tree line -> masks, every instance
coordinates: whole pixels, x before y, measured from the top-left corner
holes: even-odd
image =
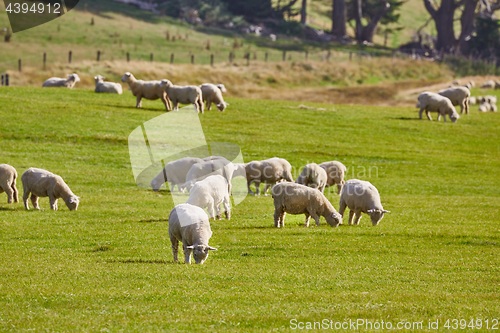
[[[500,0],[418,0],[423,2],[429,16],[428,21],[417,32],[417,39],[423,43],[421,32],[426,25],[434,24],[436,32],[431,45],[433,49],[440,53],[463,55],[481,58],[500,57],[500,22],[495,16],[495,11],[500,10]],[[298,17],[298,22],[305,26],[308,20],[308,5],[315,0],[161,0],[155,0],[167,15],[201,20],[206,24],[234,26],[244,22],[252,24],[273,21],[286,21],[291,17]],[[331,28],[328,32],[334,40],[354,39],[357,43],[372,43],[377,29],[384,27],[386,31],[390,31],[392,25],[396,29],[404,29],[399,23],[401,6],[408,0],[323,0],[324,4],[331,1]],[[353,36],[348,36],[348,26],[353,32]]]

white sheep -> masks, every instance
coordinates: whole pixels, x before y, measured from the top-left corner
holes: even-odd
[[[42,85],[42,87],[60,87],[73,88],[76,83],[80,81],[80,80],[79,76],[75,73],[68,75],[67,78],[52,77],[46,80]]]
[[[8,203],[18,202],[18,191],[16,185],[16,180],[18,176],[16,169],[12,166],[7,164],[0,164],[0,193],[6,192],[8,199]]]
[[[169,216],[169,235],[172,246],[173,258],[175,262],[178,262],[178,247],[179,241],[182,242],[185,259],[185,263],[191,264],[191,254],[192,252],[196,264],[203,264],[208,257],[209,251],[217,249],[208,245],[210,239],[212,235],[208,216],[202,208],[186,203],[174,207]]]
[[[174,85],[171,81],[167,80],[162,80],[161,82],[162,86],[168,97],[172,101],[173,109],[178,111],[178,104],[194,104],[195,108],[198,113],[204,113],[204,108],[201,90],[199,86],[182,86]]]
[[[446,123],[446,116],[447,114],[452,122],[456,122],[460,117],[449,99],[436,93],[430,92],[422,92],[418,97],[418,102],[416,106],[420,108],[419,113],[419,118],[422,119],[422,114],[425,109],[427,119],[432,120],[429,112],[438,112],[438,122],[442,115]]]
[[[296,183],[304,185],[309,187],[318,189],[319,191],[323,193],[327,183],[328,178],[326,170],[321,167],[315,163],[310,163],[305,165],[297,179]]]
[[[344,164],[338,161],[327,161],[318,165],[325,170],[327,174],[327,186],[331,186],[335,184],[337,187],[338,193],[340,194],[342,187],[345,182],[344,179],[347,168]]]
[[[489,80],[485,82],[480,86],[480,88],[485,89],[495,89],[497,85],[497,82],[494,80]],[[500,83],[498,83],[498,86],[500,86]]]
[[[211,104],[214,103],[219,111],[223,112],[229,104],[225,102],[223,98],[222,93],[226,91],[225,86],[221,84],[217,85],[208,83],[205,83],[200,86],[202,93],[202,98],[205,103],[208,110],[211,110]]]
[[[51,210],[57,210],[58,208],[57,202],[59,198],[62,198],[70,210],[77,210],[79,203],[79,197],[75,195],[61,177],[46,170],[37,168],[30,168],[22,174],[21,178],[23,185],[23,200],[26,210],[29,210],[28,198],[29,198],[31,192],[31,200],[35,209],[40,209],[38,202],[38,197],[49,197]]]
[[[274,223],[275,227],[284,227],[284,222],[286,213],[295,214],[306,214],[305,226],[308,227],[311,216],[315,221],[318,226],[320,223],[320,216],[324,217],[329,225],[335,227],[342,223],[342,217],[324,195],[324,194],[317,190],[300,184],[288,182],[281,182],[273,187],[271,191],[274,202],[275,209],[274,214]]]
[[[229,186],[228,182],[222,175],[212,175],[195,183],[190,192],[188,200],[185,202],[203,208],[207,208],[209,217],[212,218],[220,219],[221,216],[220,211],[220,205],[223,204],[225,209],[225,217],[229,220],[231,216]]]
[[[389,211],[385,210],[382,206],[379,193],[375,186],[374,186],[369,182],[356,179],[350,179],[344,185],[340,197],[339,213],[343,216],[346,207],[350,209],[349,216],[349,225],[353,224],[358,225],[361,218],[361,213],[365,213],[369,214],[373,226],[376,226],[382,219],[385,213],[389,213]]]
[[[186,181],[186,177],[188,172],[192,165],[199,163],[204,161],[200,158],[190,157],[185,157],[177,160],[172,161],[166,164],[164,168],[153,178],[151,182],[151,186],[154,191],[158,191],[163,184],[168,181],[170,184],[170,189],[172,192],[177,185],[178,189],[181,193],[184,189],[183,185]]]
[[[132,93],[136,98],[136,107],[141,109],[142,105],[142,98],[146,99],[151,100],[161,99],[167,111],[170,111],[171,109],[170,101],[160,81],[156,80],[151,81],[137,80],[131,72],[127,72],[122,76],[121,81],[128,83]]]
[[[461,115],[465,110],[465,114],[469,114],[469,105],[470,91],[468,88],[461,86],[453,87],[445,89],[438,91],[439,95],[446,97],[451,101],[454,106],[460,105],[460,111]]]
[[[479,105],[479,111],[482,112],[497,112],[497,108],[496,104],[492,104],[488,102],[484,102]]]
[[[261,182],[265,184],[264,195],[270,187],[278,182],[285,180],[293,183],[291,164],[286,159],[275,157],[269,159],[258,161],[252,161],[246,164],[245,169],[246,173],[248,193],[259,195]],[[251,190],[250,185],[254,184],[256,189],[255,193]]]
[[[98,75],[94,77],[95,83],[95,92],[98,93],[109,93],[122,94],[123,91],[120,83],[110,82],[106,82],[104,81],[104,77],[100,75]]]
[[[215,159],[211,159],[198,163],[192,165],[188,172],[186,176],[186,182],[183,186],[189,190],[189,192],[195,183],[208,177],[212,175],[221,175],[227,180],[229,188],[229,193],[231,193],[232,187],[231,182],[235,168],[232,162],[222,157],[220,157]]]

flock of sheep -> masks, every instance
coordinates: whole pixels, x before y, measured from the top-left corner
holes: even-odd
[[[245,177],[248,193],[259,195],[260,185],[264,183],[264,195],[270,188],[274,203],[274,225],[279,228],[284,226],[285,214],[305,214],[305,226],[308,227],[311,216],[315,221],[316,225],[320,225],[320,216],[324,217],[327,223],[333,227],[340,225],[346,208],[350,210],[348,223],[357,225],[363,212],[370,216],[372,224],[376,226],[388,211],[383,208],[378,190],[369,182],[356,179],[345,181],[346,167],[339,161],[330,161],[319,164],[309,163],[302,170],[295,182],[292,177],[292,166],[286,159],[275,157],[269,159],[249,162],[245,164],[233,163],[221,156],[210,156],[205,158],[185,157],[168,163],[151,181],[152,190],[158,191],[164,183],[168,183],[171,191],[177,188],[180,192],[189,191],[189,196],[186,202],[175,206],[169,214],[169,232],[174,260],[178,261],[178,244],[182,241],[186,264],[191,262],[191,253],[196,263],[203,263],[211,250],[217,250],[208,244],[212,234],[209,220],[221,218],[220,205],[224,206],[226,219],[231,219],[230,197],[232,192],[231,183],[235,177]],[[337,186],[340,197],[338,213],[323,193],[325,186]]]
[[[419,118],[422,119],[422,113],[425,111],[427,118],[431,120],[430,112],[437,112],[438,114],[437,120],[439,121],[442,115],[445,122],[446,122],[446,116],[448,116],[452,122],[456,122],[460,117],[455,108],[455,106],[460,105],[460,114],[464,113],[469,114],[470,104],[479,104],[479,112],[487,112],[489,111],[496,112],[497,108],[496,104],[497,100],[495,96],[485,96],[471,97],[470,89],[474,86],[474,82],[471,81],[461,87],[455,83],[451,87],[435,92],[424,91],[418,96],[416,108],[419,108]],[[488,81],[480,87],[483,88],[500,88],[500,82]]]
[[[229,104],[224,101],[222,93],[228,92],[223,84],[217,84],[205,83],[199,86],[191,85],[182,86],[173,84],[172,82],[166,79],[145,81],[136,79],[132,73],[127,72],[121,77],[122,82],[126,82],[129,86],[132,93],[136,98],[136,108],[142,107],[141,99],[155,100],[160,99],[163,103],[167,111],[178,110],[178,104],[193,104],[198,113],[204,113],[204,103],[209,111],[213,102],[221,113]],[[109,93],[122,94],[123,90],[120,83],[104,81],[104,77],[100,75],[94,76],[96,93]],[[54,77],[47,79],[42,85],[42,87],[60,87],[73,88],[76,83],[80,81],[78,74],[74,73],[64,78]]]

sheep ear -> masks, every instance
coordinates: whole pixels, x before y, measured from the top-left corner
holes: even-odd
[[[210,246],[209,246],[208,245],[208,250],[218,251],[216,250],[218,249]]]
[[[383,210],[383,213],[389,213],[391,212],[387,210]]]

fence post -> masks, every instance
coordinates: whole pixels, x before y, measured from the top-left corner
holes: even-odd
[[[194,64],[195,62],[195,58],[194,54],[191,54],[191,64]]]
[[[101,55],[101,51],[99,49],[97,52],[97,62],[101,61],[100,60]]]
[[[154,54],[152,53],[150,53],[150,62],[153,62],[154,58]]]
[[[45,51],[43,54],[43,70],[46,70],[46,66],[47,56]]]
[[[128,52],[127,51],[126,56],[127,62],[131,61],[130,60],[130,53]]]
[[[305,53],[305,59],[307,62],[308,58],[308,50],[306,50]]]
[[[232,65],[234,57],[234,53],[231,51],[230,50],[229,57],[229,63],[231,63]]]
[[[1,74],[1,86],[5,85],[4,84],[4,74]]]
[[[282,57],[282,61],[286,61],[286,50],[283,50]]]
[[[265,62],[268,62],[268,55],[269,55],[267,51],[265,53]]]
[[[174,62],[174,53],[171,53],[170,58],[170,64],[173,64]]]
[[[70,50],[68,54],[68,63],[71,64],[72,60],[72,51]]]
[[[18,59],[18,71],[21,72],[22,70],[22,60],[20,59]]]
[[[213,68],[214,64],[214,54],[211,54],[210,57],[210,64]]]
[[[246,64],[248,67],[250,63],[250,54],[251,53],[247,52],[244,57],[247,61]]]

